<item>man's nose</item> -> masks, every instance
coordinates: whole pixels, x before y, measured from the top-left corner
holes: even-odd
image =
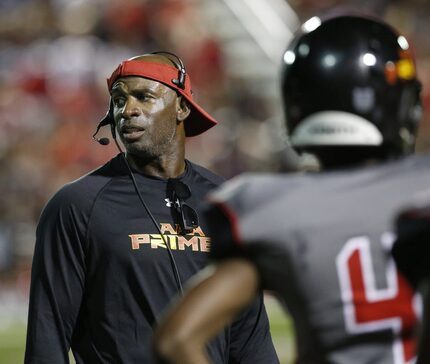
[[[137,102],[133,98],[129,98],[126,103],[124,107],[122,112],[122,116],[127,119],[141,115],[140,114],[140,109],[138,106]]]

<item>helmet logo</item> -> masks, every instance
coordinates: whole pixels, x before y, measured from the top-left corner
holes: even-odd
[[[362,113],[366,113],[370,111],[374,107],[375,103],[375,93],[373,89],[369,87],[357,87],[352,90],[352,102],[353,106],[358,112]]]

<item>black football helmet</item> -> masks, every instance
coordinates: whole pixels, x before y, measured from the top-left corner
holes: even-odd
[[[348,147],[384,151],[384,155],[402,155],[413,151],[417,126],[422,114],[420,98],[420,84],[416,77],[416,67],[407,40],[388,25],[374,18],[351,15],[342,15],[322,21],[316,17],[303,24],[300,33],[296,35],[285,52],[282,73],[282,89],[287,125],[293,147],[300,150],[311,150],[330,147],[346,149]]]

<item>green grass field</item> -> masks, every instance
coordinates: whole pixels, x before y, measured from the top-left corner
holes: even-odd
[[[294,361],[296,352],[295,347],[293,324],[290,317],[287,315],[277,301],[273,297],[265,295],[265,301],[266,309],[268,313],[272,337],[276,350],[280,360],[281,364],[292,364]]]
[[[24,360],[25,337],[26,335],[26,326],[21,323],[17,323],[12,325],[7,328],[0,328],[0,364],[22,364]],[[71,355],[71,364],[75,364],[73,358]]]
[[[281,362],[281,364],[292,364],[295,353],[293,333],[291,320],[286,316],[277,302],[272,297],[266,297],[266,308],[268,312],[273,340]],[[0,329],[0,364],[22,364],[24,356],[25,336],[25,325],[22,323],[11,324],[8,328]]]
[[[0,330],[0,364],[22,364],[24,357],[25,331],[25,325],[16,323],[12,325],[7,328]]]

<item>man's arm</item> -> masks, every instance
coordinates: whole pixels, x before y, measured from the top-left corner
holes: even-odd
[[[69,363],[69,352],[71,341],[80,307],[84,288],[85,276],[85,259],[82,244],[83,238],[79,228],[79,223],[82,212],[66,203],[57,196],[48,204],[43,213],[36,233],[36,245],[33,259],[26,347],[25,364],[34,364]]]
[[[197,283],[188,291],[178,304],[173,306],[164,318],[155,333],[154,346],[159,362],[189,364],[208,364],[209,360],[205,348],[208,341],[233,320],[233,318],[254,300],[258,292],[259,281],[257,269],[247,260],[238,259],[231,259],[214,266],[208,267],[199,274]]]

